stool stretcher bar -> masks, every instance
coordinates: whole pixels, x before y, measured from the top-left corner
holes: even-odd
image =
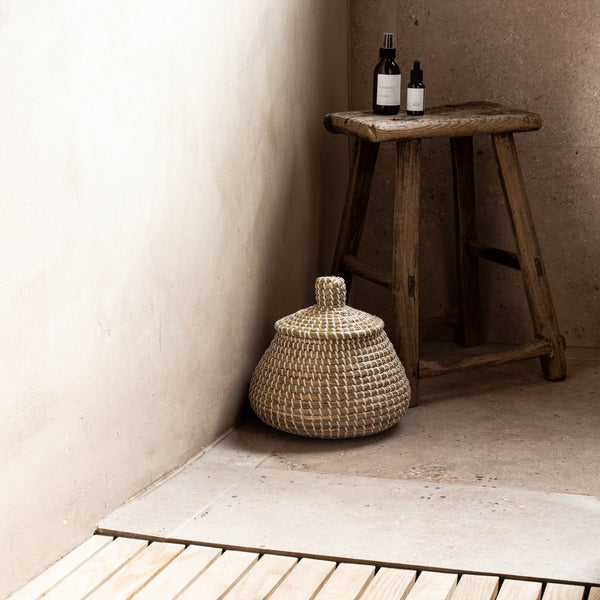
[[[551,343],[545,340],[539,340],[532,342],[512,347],[511,349],[500,352],[470,357],[460,361],[447,365],[434,361],[419,360],[419,378],[425,378],[432,377],[467,370],[473,368],[503,364],[509,362],[541,357],[551,357],[554,351]]]
[[[520,270],[520,265],[518,257],[516,253],[484,245],[471,239],[467,244],[472,255],[476,256],[478,258],[490,261],[516,270]]]

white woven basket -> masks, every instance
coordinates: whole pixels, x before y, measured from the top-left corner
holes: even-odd
[[[369,435],[385,430],[398,422],[408,407],[410,399],[410,387],[403,367],[384,329],[383,321],[377,317],[345,305],[346,289],[344,279],[337,277],[319,277],[315,285],[317,304],[281,319],[275,323],[275,337],[256,368],[251,379],[249,396],[253,411],[268,425],[290,433],[317,438],[347,438]]]

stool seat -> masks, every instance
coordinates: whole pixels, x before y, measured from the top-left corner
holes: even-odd
[[[404,113],[393,116],[380,116],[368,111],[333,113],[325,116],[324,123],[329,131],[348,135],[354,139],[353,158],[331,273],[344,277],[349,291],[353,276],[359,276],[391,290],[394,320],[391,338],[404,364],[412,391],[411,405],[418,403],[418,379],[484,366],[535,357],[539,357],[545,379],[555,381],[564,379],[566,372],[563,338],[559,330],[514,143],[513,133],[535,131],[541,127],[541,118],[538,114],[484,101],[430,108],[424,116],[409,116]],[[459,318],[459,343],[466,347],[480,344],[479,259],[487,260],[521,271],[534,332],[534,340],[503,352],[477,356],[449,365],[419,360],[419,286],[418,267],[420,180],[420,144],[424,138],[449,138],[452,161],[456,232],[456,253]],[[379,147],[383,142],[395,142],[396,152],[392,266],[389,272],[357,259]],[[473,153],[474,135],[490,135],[493,147],[515,245],[515,252],[488,246],[477,239]]]
[[[430,109],[422,116],[410,116],[405,113],[386,117],[367,111],[358,111],[334,113],[326,115],[324,121],[326,128],[331,132],[352,135],[371,142],[383,142],[403,139],[453,137],[539,130],[542,124],[541,118],[538,114],[508,107],[496,103],[480,101],[438,107]]]

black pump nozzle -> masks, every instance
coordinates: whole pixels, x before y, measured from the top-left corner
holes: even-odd
[[[423,79],[423,72],[420,67],[420,61],[414,60],[413,68],[410,73],[410,82],[414,84],[422,83]]]
[[[380,58],[396,58],[396,50],[394,46],[393,33],[384,33],[383,42],[382,46],[379,53]]]

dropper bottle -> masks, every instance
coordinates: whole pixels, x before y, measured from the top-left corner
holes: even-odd
[[[416,60],[414,62],[413,68],[410,73],[410,82],[407,89],[407,115],[419,116],[424,114],[425,86],[423,83],[423,72],[420,67],[420,61]]]
[[[382,46],[379,51],[379,61],[374,70],[373,93],[373,112],[377,114],[388,115],[394,115],[398,113],[400,109],[401,81],[401,74],[400,69],[395,61],[396,51],[394,45],[392,33],[385,33]]]

